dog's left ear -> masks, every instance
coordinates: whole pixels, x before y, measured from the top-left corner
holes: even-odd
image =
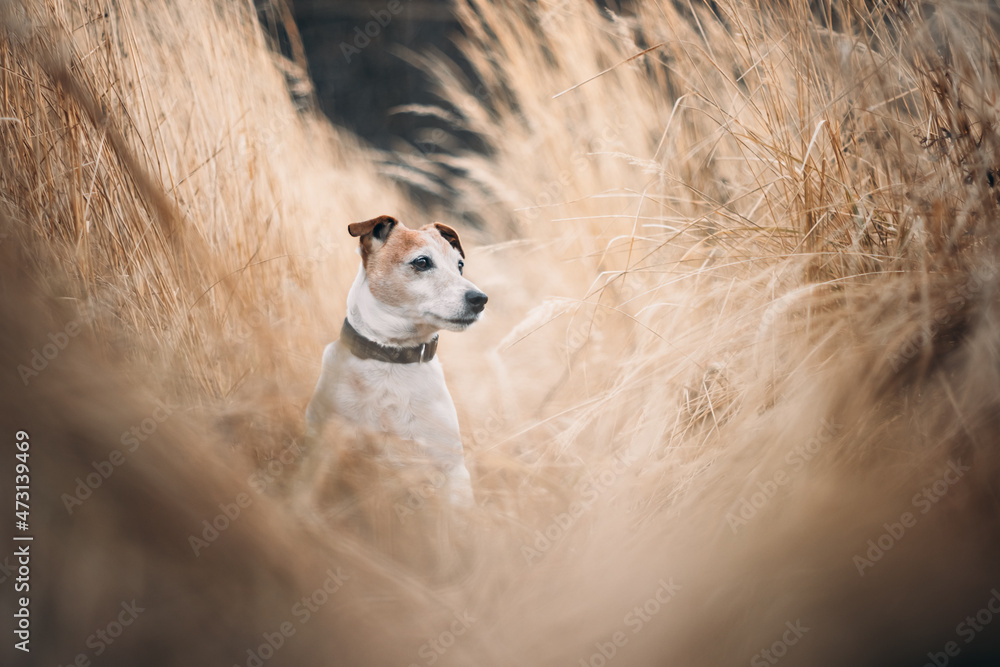
[[[452,228],[441,223],[433,223],[433,226],[449,244],[457,250],[464,260],[465,255],[457,232]]]

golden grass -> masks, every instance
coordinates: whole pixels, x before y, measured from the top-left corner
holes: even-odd
[[[420,53],[463,127],[482,136],[488,151],[379,155],[320,118],[297,113],[254,17],[244,4],[125,0],[114,7],[93,2],[2,4],[0,180],[4,301],[4,426],[31,431],[39,468],[33,492],[42,557],[38,573],[40,660],[66,665],[122,601],[137,597],[152,610],[107,651],[108,661],[238,664],[285,620],[298,630],[265,664],[432,664],[598,664],[617,631],[626,639],[609,664],[719,665],[752,662],[796,620],[811,629],[787,651],[787,664],[917,664],[955,638],[956,624],[985,605],[995,584],[1000,342],[997,324],[998,16],[976,4],[803,3],[644,3],[630,16],[607,15],[586,2],[462,2],[465,53],[483,83],[470,85],[453,65]],[[486,320],[462,335],[444,334],[440,353],[460,415],[479,507],[458,517],[437,505],[420,472],[383,466],[369,437],[342,427],[328,444],[344,453],[329,481],[322,523],[292,512],[284,494],[323,345],[336,335],[358,260],[345,224],[387,212],[417,225],[426,216],[389,177],[445,179],[454,192],[453,212],[473,213],[481,228],[462,227],[471,279],[491,296]],[[67,514],[63,497],[119,444],[119,435],[149,416],[155,397],[178,408],[82,506]],[[289,611],[335,563],[353,576],[316,622],[301,623]],[[240,492],[253,504],[203,555],[193,555],[188,539]],[[84,331],[24,385],[20,369],[70,320]],[[907,511],[917,520],[876,562],[857,562]],[[465,610],[477,620],[442,653],[429,645]],[[663,580],[680,588],[646,620],[630,612],[657,594]],[[961,657],[996,655],[985,630]],[[949,465],[970,468],[938,494]]]

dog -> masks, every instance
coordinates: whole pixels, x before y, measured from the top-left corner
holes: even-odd
[[[470,475],[466,466],[456,410],[437,355],[438,330],[464,331],[481,317],[489,297],[463,276],[465,254],[456,230],[441,223],[431,223],[413,231],[389,216],[383,215],[373,219],[348,225],[348,234],[359,239],[361,263],[347,298],[347,313],[339,339],[325,347],[319,379],[306,411],[307,443],[315,450],[324,425],[335,415],[344,421],[414,442],[444,474],[449,500],[468,506],[474,502]],[[313,472],[307,460],[304,473],[307,477]]]

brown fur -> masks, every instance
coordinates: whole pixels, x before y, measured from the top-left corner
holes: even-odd
[[[402,270],[405,258],[416,248],[426,243],[425,237],[419,232],[400,226],[377,252],[369,252],[365,266],[369,279],[370,287],[374,296],[384,303],[395,306],[400,305],[406,301],[406,273]]]

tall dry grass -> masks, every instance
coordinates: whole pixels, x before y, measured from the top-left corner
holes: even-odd
[[[150,614],[107,649],[103,661],[238,665],[286,620],[296,629],[267,664],[773,664],[761,651],[782,643],[787,623],[809,629],[770,654],[788,664],[924,664],[952,642],[961,650],[947,664],[991,664],[998,625],[983,624],[968,643],[958,625],[985,607],[997,583],[998,378],[996,11],[982,3],[644,3],[632,15],[603,14],[589,3],[466,1],[463,49],[481,84],[427,53],[413,57],[435,74],[456,128],[479,134],[486,153],[462,152],[456,137],[435,149],[378,156],[343,131],[295,111],[279,67],[243,4],[130,2],[5,4],[1,45],[6,430],[29,429],[37,453],[38,644],[30,664],[68,664],[119,604],[137,597]],[[345,223],[389,212],[415,224],[427,216],[392,183],[447,184],[453,209],[483,225],[463,228],[471,278],[490,295],[489,318],[462,336],[446,334],[440,346],[457,402],[479,506],[458,517],[436,504],[419,471],[380,465],[377,444],[344,428],[330,438],[341,453],[319,517],[302,517],[289,509],[285,489],[323,344],[335,336],[357,260]],[[178,406],[85,503],[69,514],[62,496],[152,413],[154,398]],[[333,564],[351,572],[343,591],[309,623],[290,611]],[[253,500],[202,555],[191,552],[189,538],[241,492]],[[53,334],[78,321],[83,332],[24,385],[20,367]],[[451,638],[452,614],[475,618],[468,632]]]

